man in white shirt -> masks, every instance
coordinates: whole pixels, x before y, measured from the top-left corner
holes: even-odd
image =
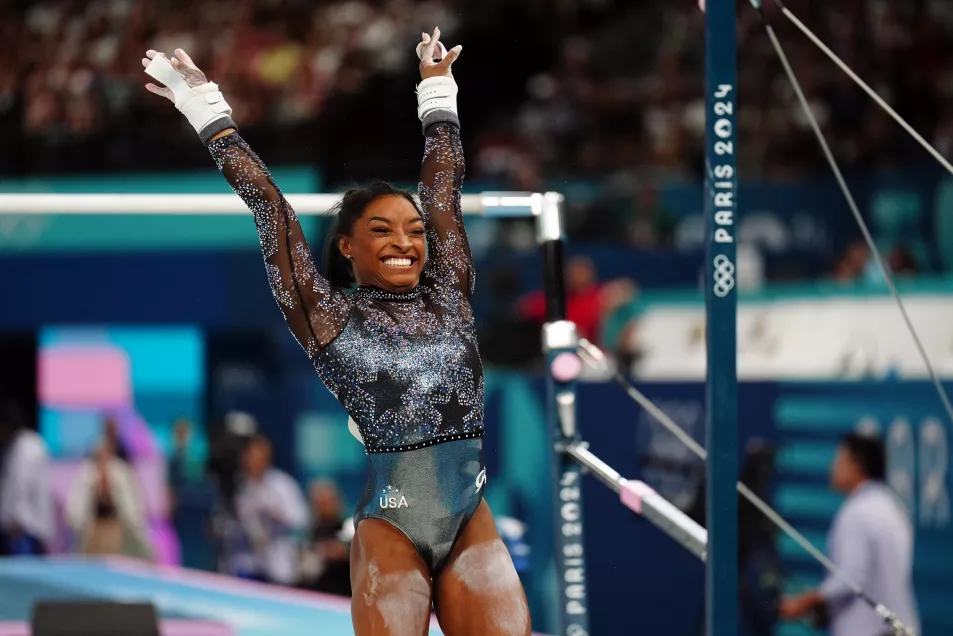
[[[242,576],[284,585],[293,585],[297,578],[297,564],[302,534],[306,530],[309,519],[308,509],[300,486],[291,476],[271,466],[271,445],[265,437],[257,435],[248,442],[243,452],[242,461],[243,473],[235,500],[238,520],[248,541],[248,550],[243,554],[236,555],[237,563],[232,565]]]
[[[891,609],[905,625],[919,633],[919,618],[912,587],[913,531],[907,512],[889,487],[883,483],[886,469],[885,451],[881,440],[850,433],[841,442],[832,470],[832,484],[835,489],[846,494],[847,498],[836,516],[827,541],[831,560],[875,601]],[[820,611],[830,617],[830,636],[883,636],[889,633],[884,621],[841,580],[831,575],[816,590],[783,600],[781,607],[781,618],[795,619]]]
[[[41,437],[35,432],[27,428],[20,410],[13,403],[4,403],[0,408],[0,554],[13,555],[35,555],[45,553],[54,535],[54,512],[50,479],[50,469],[48,451]]]

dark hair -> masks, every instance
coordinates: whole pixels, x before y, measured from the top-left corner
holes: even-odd
[[[415,197],[411,192],[399,189],[387,182],[378,181],[361,188],[348,189],[342,199],[335,207],[335,219],[326,236],[323,254],[324,274],[333,286],[346,288],[356,283],[351,262],[340,252],[339,237],[350,235],[357,220],[362,217],[367,207],[378,198],[385,196],[400,196],[409,201],[420,213],[420,208]]]
[[[841,443],[867,477],[874,480],[883,481],[886,475],[886,454],[884,445],[881,439],[857,433],[849,433],[842,438]]]

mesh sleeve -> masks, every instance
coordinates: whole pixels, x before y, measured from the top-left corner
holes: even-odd
[[[472,294],[474,283],[474,271],[471,254],[464,227],[461,204],[461,191],[465,168],[463,152],[458,125],[448,122],[441,122],[428,126],[425,135],[425,149],[422,163],[419,193],[426,221],[428,244],[428,260],[423,276],[438,285],[455,288],[468,296]]]
[[[219,169],[234,190],[253,213],[259,236],[266,271],[272,292],[294,336],[311,357],[337,337],[346,325],[350,308],[349,298],[345,292],[332,286],[317,270],[296,214],[282,194],[264,164],[237,132],[211,142],[209,149]]]

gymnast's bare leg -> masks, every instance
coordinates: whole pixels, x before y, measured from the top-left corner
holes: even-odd
[[[489,506],[483,501],[455,544],[448,562],[434,583],[435,608],[440,625],[446,636],[530,636],[531,622],[526,596],[508,551],[499,536]]]
[[[426,636],[429,630],[431,610],[432,584],[428,567],[410,540],[392,524],[384,520],[369,518],[361,521],[357,526],[351,550],[352,620],[356,636]]]

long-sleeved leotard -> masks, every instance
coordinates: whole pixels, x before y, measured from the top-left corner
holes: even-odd
[[[356,421],[368,453],[418,449],[445,441],[475,438],[483,435],[483,377],[470,301],[474,280],[472,260],[464,229],[460,201],[464,162],[457,123],[443,121],[427,126],[419,192],[427,228],[428,257],[420,283],[411,293],[396,294],[372,287],[359,287],[352,295],[331,285],[317,270],[296,215],[262,162],[236,132],[210,143],[210,152],[231,186],[254,213],[270,286],[291,330],[311,360],[323,382]]]

